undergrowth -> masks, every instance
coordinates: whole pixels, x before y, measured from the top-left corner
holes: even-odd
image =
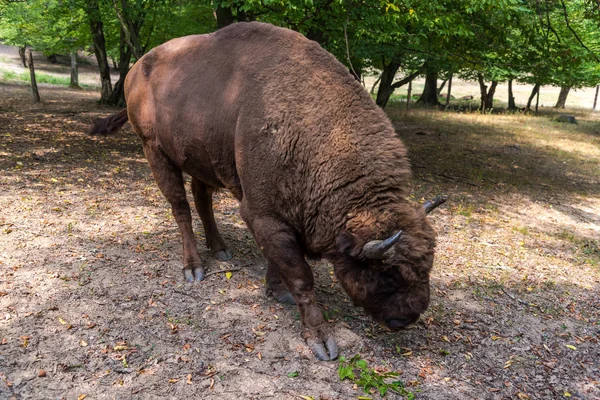
[[[366,361],[357,354],[347,361],[345,357],[340,357],[338,369],[338,374],[341,380],[348,379],[359,387],[363,389],[366,394],[371,394],[377,392],[383,397],[390,391],[403,396],[409,399],[414,399],[415,395],[414,393],[406,389],[403,382],[397,379],[400,374],[396,372],[379,371],[369,367]],[[369,399],[371,398],[362,396],[358,399]]]

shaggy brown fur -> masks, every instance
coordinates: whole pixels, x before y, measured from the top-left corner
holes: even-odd
[[[210,194],[213,188],[228,188],[241,202],[241,213],[269,262],[267,284],[279,300],[293,299],[300,309],[306,339],[319,359],[335,359],[337,349],[314,299],[313,276],[304,256],[322,256],[332,261],[338,278],[354,302],[392,329],[408,326],[416,321],[429,304],[429,273],[433,263],[434,234],[421,207],[408,202],[410,171],[405,149],[388,119],[342,64],[317,44],[292,31],[260,23],[238,23],[212,34],[175,39],[154,49],[137,62],[128,75],[125,86],[129,120],[143,142],[144,150],[158,185],[171,205],[183,237],[185,277],[189,280],[202,279],[203,271],[192,233],[190,212],[183,185],[182,170],[194,177],[194,197],[205,228],[208,245],[224,259],[230,256],[214,224]],[[365,259],[361,252],[364,244],[375,239],[383,239],[401,229],[404,233],[388,258],[376,261]],[[124,124],[123,117],[110,117],[103,123],[113,131],[115,124]]]

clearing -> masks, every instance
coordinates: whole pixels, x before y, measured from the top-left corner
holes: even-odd
[[[299,399],[303,396],[326,399],[348,399],[366,395],[353,381],[338,379],[338,362],[316,362],[300,337],[300,321],[295,307],[282,307],[264,296],[265,262],[239,216],[237,203],[226,191],[216,195],[215,212],[222,233],[235,255],[229,263],[214,262],[204,245],[200,219],[194,214],[199,246],[212,271],[239,267],[231,276],[221,273],[209,275],[203,283],[185,284],[181,276],[181,240],[168,205],[154,183],[137,138],[129,127],[116,136],[95,139],[86,135],[91,119],[116,111],[96,106],[97,93],[47,85],[40,89],[44,104],[31,105],[26,85],[1,84],[0,115],[0,398],[38,399],[53,398],[108,398]],[[393,108],[388,111],[409,151],[415,174],[414,195],[417,202],[444,192],[452,199],[430,217],[439,234],[432,280],[432,303],[416,329],[395,334],[386,332],[351,304],[324,261],[314,264],[319,300],[346,358],[358,354],[377,371],[397,371],[407,390],[422,399],[600,398],[600,127],[598,114],[574,109],[579,125],[554,123],[548,110],[538,116],[458,114]]]

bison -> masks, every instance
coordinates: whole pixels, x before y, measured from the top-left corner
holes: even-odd
[[[337,278],[354,303],[383,325],[394,331],[412,326],[429,305],[429,278],[434,256],[435,234],[425,214],[445,199],[438,199],[423,206],[408,201],[411,174],[406,150],[384,113],[342,64],[320,46],[296,32],[262,23],[237,23],[210,34],[178,38],[152,49],[133,66],[125,81],[127,109],[95,123],[92,134],[114,133],[128,120],[142,141],[144,151],[156,182],[170,204],[183,240],[183,275],[188,281],[203,280],[204,268],[195,243],[182,172],[191,175],[194,203],[203,223],[207,245],[221,261],[232,257],[215,224],[211,194],[218,188],[227,188],[240,202],[240,212],[267,261],[266,290],[281,302],[295,303],[300,311],[304,338],[318,360],[334,360],[338,354],[337,345],[316,303],[313,274],[306,258],[323,257],[332,263]]]

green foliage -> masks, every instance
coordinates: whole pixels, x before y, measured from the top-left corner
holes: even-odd
[[[338,374],[341,380],[348,379],[363,389],[365,393],[369,394],[372,390],[376,390],[381,396],[385,396],[390,391],[403,396],[409,399],[414,399],[414,394],[406,389],[403,382],[397,379],[400,373],[394,372],[382,372],[369,368],[367,362],[357,354],[347,361],[345,357],[339,357]],[[393,379],[397,380],[391,381]]]

